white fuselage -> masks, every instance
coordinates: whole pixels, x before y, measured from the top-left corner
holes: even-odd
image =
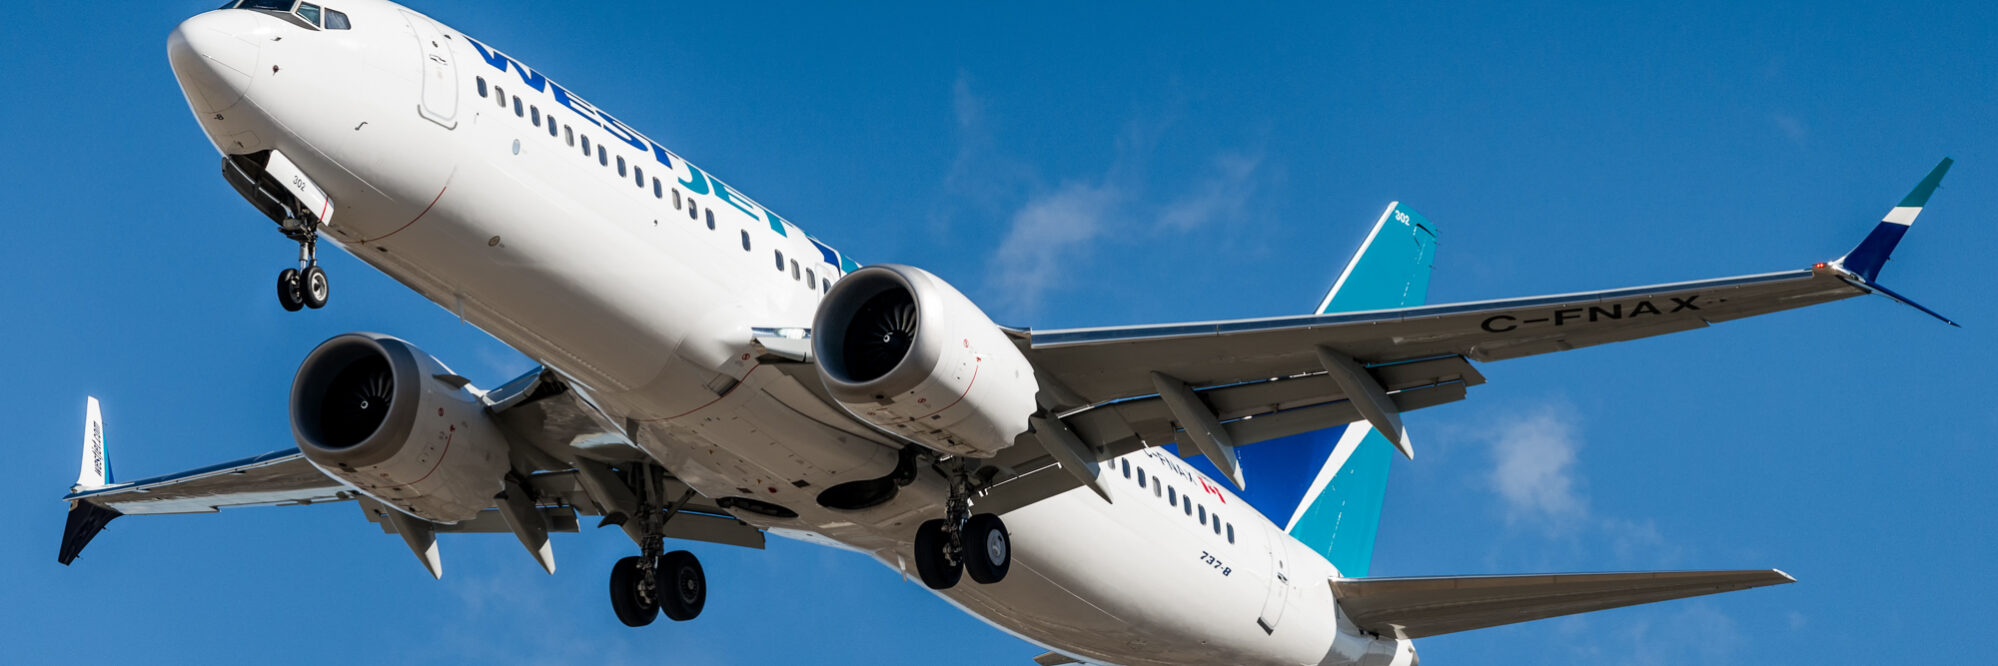
[[[208,74],[177,60],[176,69],[202,127],[225,155],[280,150],[332,197],[337,208],[323,237],[568,378],[610,414],[633,425],[643,451],[707,497],[746,496],[792,508],[797,519],[739,516],[771,532],[863,552],[915,579],[910,543],[921,521],[943,515],[944,485],[929,474],[885,505],[858,511],[827,510],[814,500],[819,490],[841,481],[879,476],[895,462],[895,442],[861,427],[786,374],[758,364],[750,333],[754,327],[808,327],[829,283],[843,275],[839,260],[798,229],[524,66],[457,32],[381,0],[348,0],[331,6],[352,16],[353,30],[311,31],[258,11],[224,10],[192,18],[177,34],[220,69]],[[1088,661],[1149,664],[1206,663],[1309,664],[1408,663],[1408,643],[1360,635],[1340,614],[1325,581],[1337,571],[1233,494],[1164,452],[1152,448],[1113,462],[1109,503],[1086,490],[1071,491],[1004,514],[1015,548],[1015,566],[1000,584],[966,584],[938,593],[955,605],[1024,639]]]

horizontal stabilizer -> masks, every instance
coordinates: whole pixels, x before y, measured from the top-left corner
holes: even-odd
[[[1330,581],[1333,594],[1349,619],[1362,629],[1381,635],[1410,639],[1648,603],[1795,582],[1794,578],[1778,570],[1739,570],[1731,571],[1702,571],[1398,578],[1335,578]]]

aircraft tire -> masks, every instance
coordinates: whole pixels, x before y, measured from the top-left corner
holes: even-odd
[[[656,602],[649,604],[644,602],[638,592],[638,587],[642,577],[639,567],[640,556],[629,556],[621,559],[612,567],[609,590],[613,608],[619,620],[629,627],[639,627],[648,625],[656,619],[660,609]]]
[[[299,293],[304,306],[314,309],[324,308],[330,295],[330,284],[324,271],[317,264],[309,267],[299,275]]]
[[[943,529],[945,522],[939,518],[924,522],[918,529],[914,542],[914,558],[919,575],[926,586],[936,590],[949,589],[958,583],[963,573],[963,564],[952,565],[947,555],[949,540]]]
[[[992,584],[1003,580],[1009,570],[1012,559],[1010,536],[1001,519],[993,514],[977,514],[967,521],[962,539],[964,546],[964,568],[973,580],[981,584]]]
[[[301,291],[300,274],[297,269],[287,268],[280,272],[277,284],[277,293],[280,304],[287,311],[299,311],[304,305]]]
[[[661,585],[659,592],[661,604],[660,608],[667,617],[675,621],[687,621],[696,618],[704,608],[706,592],[704,572],[696,556],[687,551],[674,551],[665,554],[661,559],[658,574]]]

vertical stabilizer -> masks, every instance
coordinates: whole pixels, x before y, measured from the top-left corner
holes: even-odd
[[[100,488],[109,485],[112,479],[109,460],[105,447],[103,427],[99,401],[94,397],[88,397],[79,476],[71,492]]]
[[[1258,484],[1242,494],[1250,503],[1303,544],[1325,556],[1346,577],[1364,576],[1368,572],[1391,461],[1398,447],[1364,421],[1244,447],[1238,453],[1241,467],[1257,478]],[[1356,254],[1352,256],[1316,310],[1318,314],[1404,308],[1424,305],[1436,244],[1435,228],[1421,215],[1397,202],[1382,213]],[[1213,474],[1204,457],[1189,461]]]

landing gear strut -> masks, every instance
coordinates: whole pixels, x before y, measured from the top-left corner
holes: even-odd
[[[664,507],[659,504],[660,489],[658,476],[649,469],[644,469],[637,484],[638,511],[643,529],[640,555],[622,558],[612,568],[609,590],[613,609],[621,622],[632,627],[644,626],[653,622],[662,609],[671,620],[684,621],[695,619],[704,608],[706,591],[704,572],[696,556],[687,551],[663,552],[663,529],[668,520],[690,501],[696,493],[690,489],[676,502]]]
[[[299,268],[287,268],[280,273],[277,286],[278,298],[281,305],[286,311],[297,311],[306,307],[317,309],[324,307],[330,294],[330,285],[324,270],[316,263],[316,241],[318,233],[317,221],[294,218],[286,218],[281,224],[281,232],[300,244],[299,257]]]
[[[979,584],[992,584],[1003,580],[1010,568],[1011,558],[1010,536],[1000,518],[993,514],[969,515],[970,482],[967,473],[960,467],[950,472],[950,489],[946,504],[946,518],[926,521],[918,528],[914,544],[914,557],[919,575],[927,587],[939,590],[952,588],[966,572]]]

